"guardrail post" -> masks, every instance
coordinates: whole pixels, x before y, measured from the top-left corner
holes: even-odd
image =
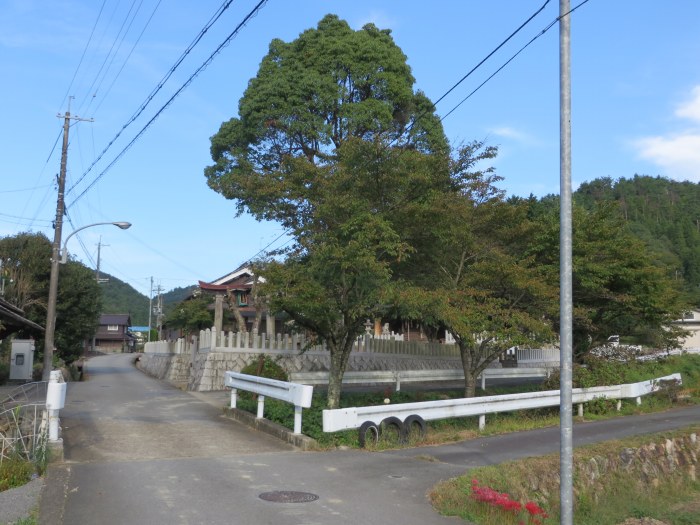
[[[396,384],[395,389],[396,392],[399,392],[401,387],[401,375],[400,371],[397,371],[395,374],[395,380]]]
[[[622,404],[621,400],[617,400],[616,408],[618,412],[619,410],[620,412]]]
[[[479,431],[484,430],[485,426],[485,414],[483,414],[479,416]]]
[[[642,401],[641,402],[641,397],[636,397],[636,403],[638,406],[641,405]]]
[[[294,434],[301,434],[302,424],[302,407],[295,404],[294,409]]]
[[[233,388],[232,387],[231,393],[230,408],[236,408],[237,404],[237,389]]]
[[[258,418],[263,418],[264,416],[264,404],[265,396],[262,395],[258,395],[257,417]]]
[[[583,403],[579,403],[578,406],[578,417],[582,418],[583,416],[583,410],[584,408]]]
[[[486,389],[486,373],[484,369],[481,374],[481,389],[484,390]]]

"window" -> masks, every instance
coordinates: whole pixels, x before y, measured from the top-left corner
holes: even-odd
[[[117,325],[108,325],[107,328],[108,331],[119,331],[119,326]]]
[[[238,301],[238,305],[241,306],[247,306],[248,304],[247,294],[244,292],[238,292],[237,295]]]

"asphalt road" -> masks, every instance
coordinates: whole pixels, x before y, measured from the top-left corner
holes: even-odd
[[[343,525],[372,524],[434,525],[460,522],[434,513],[425,492],[437,482],[463,473],[469,468],[558,450],[559,430],[555,428],[474,440],[451,445],[377,453],[352,450],[326,452],[302,452],[221,416],[221,410],[195,396],[148,377],[132,367],[130,355],[96,357],[89,361],[89,381],[69,385],[66,407],[61,413],[66,462],[50,466],[45,480],[40,509],[40,525],[205,524]],[[700,421],[700,406],[684,410],[577,425],[573,433],[576,445],[679,427]],[[313,500],[288,503],[283,496]],[[264,500],[266,494],[282,502]]]

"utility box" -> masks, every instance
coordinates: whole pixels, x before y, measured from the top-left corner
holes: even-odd
[[[10,380],[17,380],[32,381],[35,346],[34,340],[13,340],[11,348]]]

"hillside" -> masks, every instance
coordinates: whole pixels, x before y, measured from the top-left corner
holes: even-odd
[[[616,202],[631,231],[644,241],[659,264],[665,267],[672,278],[683,281],[689,298],[695,305],[700,305],[700,185],[692,182],[678,182],[666,178],[636,175],[630,179],[623,178],[616,180],[607,177],[598,179],[582,184],[575,193],[576,200],[585,206],[589,206],[598,201],[612,201]]]
[[[103,273],[102,277],[107,280],[100,284],[103,294],[103,302],[102,313],[128,313],[131,317],[132,325],[147,326],[149,315],[149,298],[139,292],[130,285],[113,276]],[[163,308],[166,313],[171,305],[180,303],[191,291],[194,286],[186,288],[176,288],[166,293],[162,294]],[[155,296],[152,303],[156,304]],[[156,323],[154,318],[151,323]]]

